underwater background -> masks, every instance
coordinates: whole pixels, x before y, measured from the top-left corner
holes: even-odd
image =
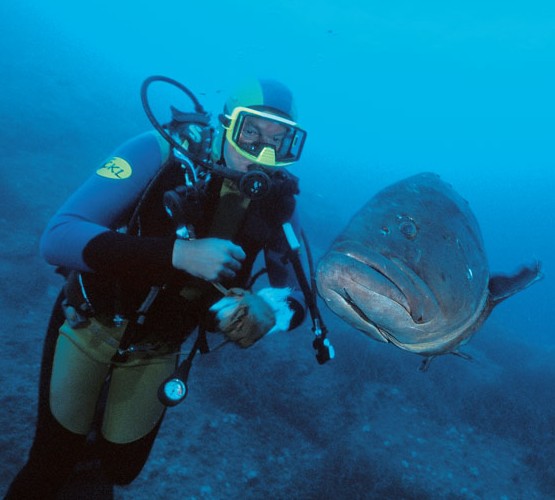
[[[132,486],[115,488],[116,499],[187,498],[368,498],[555,499],[555,330],[553,323],[555,248],[555,3],[547,1],[372,1],[366,0],[257,2],[250,0],[199,2],[179,1],[137,2],[112,0],[92,2],[5,0],[0,5],[1,88],[0,249],[2,356],[0,360],[0,494],[4,492],[25,459],[34,431],[41,346],[51,307],[63,281],[38,255],[38,240],[45,225],[59,205],[124,140],[151,127],[143,111],[138,93],[143,80],[154,73],[169,76],[187,85],[216,118],[231,87],[248,75],[276,78],[288,83],[296,95],[300,123],[309,133],[302,161],[291,170],[301,181],[300,207],[304,226],[317,259],[360,206],[383,187],[417,172],[435,171],[468,200],[481,226],[492,272],[512,272],[522,264],[541,260],[546,278],[498,306],[486,323],[464,349],[473,361],[447,355],[433,361],[427,373],[418,372],[420,357],[371,340],[341,321],[320,303],[337,358],[321,367],[314,358],[310,320],[294,332],[267,338],[248,350],[227,347],[194,360],[187,401],[169,411],[146,467]]]

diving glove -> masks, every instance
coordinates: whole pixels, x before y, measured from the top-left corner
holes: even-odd
[[[234,288],[229,290],[227,295],[211,306],[210,311],[215,313],[219,330],[242,347],[249,347],[266,334],[278,331],[287,331],[293,312],[289,307],[286,300],[290,293],[290,289],[266,288],[261,290],[255,294],[239,288]]]

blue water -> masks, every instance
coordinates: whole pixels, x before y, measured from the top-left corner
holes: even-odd
[[[317,251],[325,246],[365,201],[384,186],[420,171],[436,171],[466,198],[480,222],[492,272],[512,272],[522,263],[541,260],[546,279],[500,305],[471,344],[474,356],[486,361],[477,367],[452,358],[438,361],[437,373],[458,374],[453,393],[441,385],[439,375],[431,375],[440,399],[449,397],[444,406],[428,410],[441,415],[446,444],[461,441],[468,421],[482,437],[493,432],[487,411],[482,418],[461,415],[457,401],[474,393],[473,406],[507,405],[502,445],[510,449],[520,426],[542,428],[542,437],[529,433],[517,445],[542,450],[541,438],[553,448],[555,411],[549,397],[532,400],[522,378],[535,384],[532,392],[549,395],[554,382],[555,330],[553,322],[555,255],[554,219],[555,207],[555,3],[547,1],[507,2],[474,0],[450,2],[285,0],[278,2],[235,1],[189,2],[178,0],[157,2],[101,1],[90,4],[58,0],[39,2],[24,0],[0,5],[2,161],[1,171],[2,282],[16,283],[2,294],[2,311],[9,320],[1,330],[14,355],[29,361],[25,332],[33,329],[33,357],[29,364],[29,391],[34,390],[40,337],[57,283],[36,256],[36,242],[43,226],[60,203],[120,141],[150,127],[139,102],[139,86],[146,76],[163,73],[187,84],[215,116],[220,111],[228,89],[246,75],[272,76],[289,84],[297,97],[301,125],[310,133],[301,163],[292,170],[300,179],[306,232],[314,238]],[[399,396],[418,393],[427,379],[405,372],[407,365],[417,366],[418,358],[366,340],[331,317],[342,350],[335,368],[319,372],[318,380],[349,378],[349,383],[367,387],[358,403],[339,401],[348,411],[337,416],[346,427],[353,408],[364,406],[372,416],[375,384],[387,383],[388,410],[410,413],[411,404]],[[511,498],[526,487],[508,486],[503,494],[493,478],[514,465],[500,459],[498,473],[472,470],[465,475],[453,462],[453,448],[441,448],[426,458],[434,471],[451,469],[452,490],[447,472],[441,490],[403,476],[403,485],[416,484],[424,497],[451,494],[453,498]],[[364,448],[355,436],[334,452],[328,450],[328,465],[341,469],[342,461],[378,463],[394,477],[395,465],[411,470],[411,454],[402,459],[383,444],[405,434],[408,420],[379,443],[385,449],[377,460],[375,441]],[[549,498],[555,484],[552,454],[525,465],[537,475],[530,483],[529,498]],[[10,431],[9,439],[22,443],[1,480],[5,487],[23,460],[32,432],[34,398],[30,392],[27,422]],[[370,480],[363,472],[341,479],[362,486],[349,492],[355,497],[371,491]],[[353,371],[348,360],[362,352],[379,368]],[[6,379],[1,390],[12,406],[20,391],[16,380]],[[166,486],[163,468],[155,457],[145,474]],[[187,494],[215,498],[227,496],[216,484]],[[312,398],[310,387],[301,387],[296,405]],[[31,268],[37,273],[32,280],[14,272]],[[496,387],[493,395],[483,389],[483,376]],[[40,307],[26,307],[31,294],[38,295]],[[253,485],[248,482],[232,491],[246,494]],[[4,358],[7,377],[19,374]],[[23,322],[24,330],[13,343],[14,329]],[[272,474],[259,472],[258,481],[269,482]],[[334,497],[349,496],[347,487],[336,490]],[[382,429],[378,418],[363,425]],[[483,451],[498,441],[483,439]],[[481,489],[472,490],[472,477]],[[415,478],[426,476],[422,468]]]

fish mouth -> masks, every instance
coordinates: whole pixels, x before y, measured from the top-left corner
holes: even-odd
[[[385,342],[390,342],[401,348],[405,348],[405,343],[400,340],[388,330],[371,320],[352,298],[346,288],[343,289],[344,296],[341,296],[345,302],[349,305],[356,315],[365,323],[370,326],[379,337]]]
[[[395,337],[392,333],[376,323],[369,318],[366,314],[351,297],[348,291],[344,287],[343,291],[344,295],[340,295],[344,301],[348,304],[358,317],[365,323],[370,326],[381,339],[386,342],[390,342],[398,346],[402,347],[405,345],[400,340]]]
[[[343,258],[348,259],[343,266],[349,269],[348,275],[354,287],[383,296],[402,307],[417,325],[429,322],[438,312],[439,306],[434,294],[425,282],[416,272],[400,259],[393,257],[388,257],[378,252],[372,251],[358,243],[351,241],[341,243],[334,248],[332,252],[341,254]],[[351,287],[345,286],[336,291],[356,314],[367,323],[373,323],[364,307],[364,297],[359,290],[356,294],[350,291]]]

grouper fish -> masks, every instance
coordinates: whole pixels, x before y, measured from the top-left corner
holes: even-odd
[[[318,263],[315,276],[319,294],[334,313],[351,325],[375,340],[392,343],[399,348],[425,356],[421,369],[426,369],[431,359],[438,355],[450,353],[466,356],[458,349],[479,329],[496,305],[540,279],[542,275],[539,262],[523,266],[513,275],[490,275],[480,227],[466,200],[435,173],[421,173],[392,184],[376,194],[354,216]]]

